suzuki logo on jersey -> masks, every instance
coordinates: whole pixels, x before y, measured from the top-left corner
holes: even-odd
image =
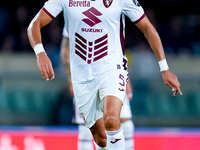
[[[103,0],[103,3],[106,8],[110,7],[113,1],[114,0]]]
[[[75,53],[81,58],[89,64],[91,64],[91,63],[99,60],[104,57],[108,55],[108,34],[106,34],[103,36],[93,41],[88,41],[80,35],[77,33],[75,33]]]
[[[82,21],[89,25],[91,27],[92,27],[97,24],[101,22],[102,21],[95,16],[101,16],[102,15],[98,10],[93,7],[91,7],[91,8],[84,12],[83,13],[84,15],[88,17],[89,18],[83,19],[82,20]]]

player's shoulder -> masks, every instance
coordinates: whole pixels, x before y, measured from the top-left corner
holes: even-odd
[[[66,0],[47,0],[46,3],[50,3],[62,5],[60,4],[66,4]],[[67,1],[68,1],[69,0],[67,0]]]
[[[135,5],[139,7],[141,6],[138,0],[132,0]]]
[[[138,0],[122,0],[124,4],[125,3],[128,3],[133,5],[137,7],[141,7],[141,6]]]

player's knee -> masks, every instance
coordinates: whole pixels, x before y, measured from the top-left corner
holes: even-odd
[[[105,117],[104,115],[104,119],[105,129],[108,130],[113,130],[114,129],[115,130],[120,124],[120,118],[115,115],[106,115]]]

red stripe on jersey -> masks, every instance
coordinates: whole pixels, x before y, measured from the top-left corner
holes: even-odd
[[[42,10],[53,19],[54,19],[54,16],[51,14],[43,7]]]
[[[139,19],[134,22],[135,24],[139,22],[146,16],[145,13],[139,18]]]
[[[94,58],[94,62],[108,55],[108,51],[106,51],[106,52]]]
[[[101,42],[107,38],[108,38],[108,34],[107,34],[103,36],[96,40],[95,39],[95,44],[99,43],[100,42]]]
[[[108,46],[106,46],[104,47],[99,50],[94,52],[94,56],[95,56],[107,50],[108,48]]]

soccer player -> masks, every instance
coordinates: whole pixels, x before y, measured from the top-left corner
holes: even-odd
[[[122,125],[125,141],[125,150],[133,150],[134,148],[134,142],[133,138],[134,130],[134,125],[131,119],[132,119],[132,115],[129,100],[132,100],[132,88],[129,80],[127,84],[126,91],[127,93],[124,100],[120,116],[121,127]],[[93,146],[91,142],[92,140],[92,136],[89,130],[84,124],[83,118],[81,117],[78,109],[75,104],[75,99],[73,99],[74,101],[74,113],[73,122],[77,124],[78,124],[78,149],[81,150],[93,150]],[[72,96],[74,96],[73,91],[73,89],[71,81],[70,72],[69,49],[69,40],[67,31],[64,27],[63,30],[63,36],[61,44],[61,59],[64,65],[67,75],[69,84],[69,88]],[[119,31],[124,32],[124,27],[125,19],[124,21],[124,16],[123,14],[121,21],[122,25],[121,26],[122,30]],[[124,57],[124,62],[127,69],[127,59],[125,55]],[[123,50],[125,48],[124,45],[122,47]],[[122,44],[125,44],[123,41]]]
[[[41,32],[41,28],[45,26],[51,22],[53,18],[63,11],[66,28],[69,34],[70,48],[70,67],[72,83],[77,106],[84,119],[86,125],[90,130],[93,136],[96,149],[101,150],[105,149],[112,150],[125,150],[125,144],[123,130],[120,124],[120,113],[124,98],[126,94],[127,73],[124,69],[123,62],[123,54],[121,50],[120,37],[120,17],[122,13],[128,16],[143,33],[150,45],[158,60],[164,83],[168,85],[172,90],[174,96],[178,93],[182,95],[180,88],[180,84],[177,78],[169,69],[162,44],[159,36],[156,30],[150,22],[145,14],[143,9],[140,5],[137,0],[62,0],[49,0],[32,20],[27,30],[30,43],[36,54],[37,58],[37,63],[42,76],[48,81],[53,79],[55,77],[52,65],[50,60],[46,54],[42,43]]]

